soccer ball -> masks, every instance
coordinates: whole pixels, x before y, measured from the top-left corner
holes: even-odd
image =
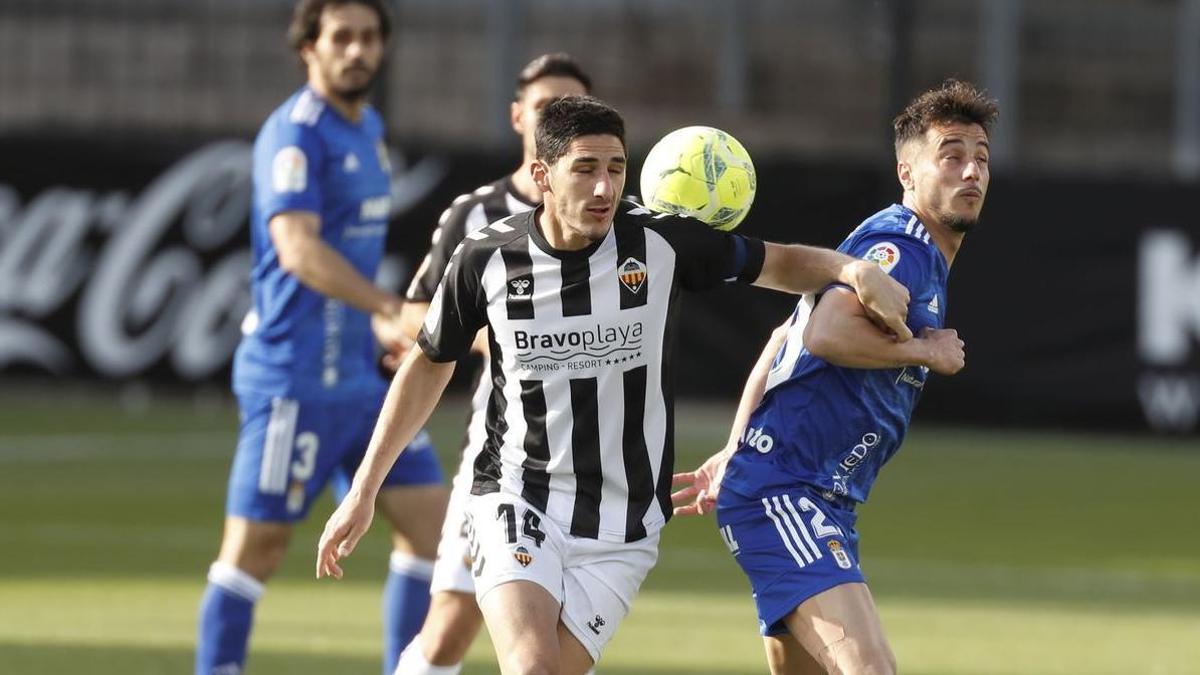
[[[750,156],[742,145],[732,136],[720,130],[704,126],[691,126],[676,130],[666,135],[651,149],[644,162],[640,178],[641,195],[645,206],[651,210],[694,217],[719,230],[732,231],[747,215],[756,192],[756,175]]]

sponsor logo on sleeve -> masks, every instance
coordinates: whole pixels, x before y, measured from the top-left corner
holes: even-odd
[[[305,154],[298,146],[287,146],[276,152],[272,164],[272,183],[274,191],[278,193],[293,192],[302,192],[306,189],[307,177],[307,159]]]
[[[743,444],[754,449],[761,454],[767,454],[772,450],[775,442],[772,436],[764,432],[762,428],[747,427],[744,431],[740,439]]]
[[[899,247],[890,242],[883,242],[873,245],[862,259],[874,262],[880,265],[884,272],[889,273],[893,270],[900,260],[900,252]]]

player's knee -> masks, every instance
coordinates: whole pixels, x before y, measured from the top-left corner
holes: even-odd
[[[507,675],[557,675],[560,671],[559,655],[554,650],[529,644],[525,644],[523,648],[514,649],[503,657],[503,672]]]
[[[422,633],[422,643],[424,655],[429,662],[435,665],[449,665],[461,663],[470,647],[476,633],[454,630],[453,624],[445,624],[445,628],[437,631]]]
[[[453,592],[439,592],[434,594],[426,620],[421,632],[421,638],[424,656],[434,665],[451,665],[462,661],[479,631],[482,625],[482,616],[472,594]]]
[[[390,521],[394,549],[410,553],[420,558],[431,559],[435,558],[441,534],[441,528],[450,492],[441,484],[415,487],[389,488],[380,498],[382,513]]]
[[[863,675],[895,675],[897,668],[895,657],[887,643],[883,640],[866,643],[858,643],[853,650],[853,656],[851,660],[854,665],[853,670],[847,672],[861,673]]]
[[[418,530],[407,532],[403,532],[393,529],[391,534],[392,538],[393,550],[423,560],[434,560],[437,556],[438,536],[428,531]]]
[[[286,553],[290,539],[290,529],[280,528],[252,528],[247,531],[232,536],[228,533],[223,542],[218,559],[235,567],[264,582],[279,568]]]
[[[509,659],[508,666],[504,670],[505,674],[518,675],[558,675],[559,671],[557,663],[548,662],[541,660],[524,662],[514,659]]]

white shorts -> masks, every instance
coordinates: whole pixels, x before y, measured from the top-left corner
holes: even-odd
[[[450,496],[438,546],[431,582],[430,593],[447,592],[474,594],[475,586],[471,571],[470,549],[467,534],[467,517],[465,509],[470,495],[470,482],[463,486],[456,479]]]
[[[472,549],[477,600],[481,602],[490,589],[511,581],[531,581],[546,589],[562,606],[560,619],[596,661],[629,611],[631,604],[647,574],[657,561],[659,536],[657,532],[637,542],[618,543],[575,537],[519,497],[507,494],[494,493],[470,498],[467,508]]]
[[[431,594],[446,591],[474,594],[475,586],[470,567],[469,544],[467,534],[466,506],[474,478],[474,465],[486,437],[486,416],[487,402],[492,389],[488,369],[486,365],[472,398],[472,414],[468,426],[467,437],[458,469],[452,481],[452,488],[438,546],[431,583]]]

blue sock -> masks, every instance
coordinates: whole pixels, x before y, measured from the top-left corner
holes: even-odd
[[[420,631],[430,604],[430,582],[434,563],[407,554],[394,551],[391,555],[388,575],[383,594],[382,609],[384,636],[383,675],[392,675],[402,651]]]
[[[264,590],[263,584],[234,566],[218,562],[211,565],[208,575],[208,584],[200,606],[198,636],[195,665],[195,675],[221,675],[225,673],[241,673],[246,659],[247,646],[252,625],[254,605]]]

